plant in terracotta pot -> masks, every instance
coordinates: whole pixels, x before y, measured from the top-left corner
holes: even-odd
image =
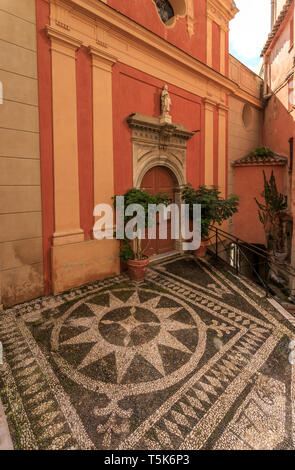
[[[154,196],[144,189],[133,188],[124,193],[124,229],[125,237],[121,244],[120,257],[127,265],[128,271],[131,278],[138,281],[144,279],[149,262],[149,258],[145,254],[142,248],[139,226],[145,230],[150,227],[151,222],[148,217],[148,208],[151,204],[156,205],[163,204],[166,206],[170,205],[171,200],[167,194],[161,192]],[[126,236],[126,229],[135,217],[135,213],[131,211],[131,215],[126,214],[126,209],[134,204],[141,206],[142,210],[136,214],[138,225],[137,224],[132,228],[133,234],[132,240]],[[114,205],[116,209],[116,198],[114,198]]]
[[[238,196],[232,194],[226,199],[221,196],[221,193],[217,186],[208,187],[204,185],[201,185],[196,189],[189,183],[182,186],[181,191],[182,201],[189,205],[189,214],[191,221],[193,217],[193,206],[197,204],[201,205],[201,245],[199,249],[194,251],[195,257],[204,257],[206,254],[207,247],[209,243],[209,230],[210,226],[217,222],[220,226],[222,222],[232,217],[232,215],[238,211],[239,200]]]

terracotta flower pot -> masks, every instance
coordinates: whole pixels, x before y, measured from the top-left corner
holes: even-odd
[[[145,259],[141,260],[128,260],[127,262],[128,272],[132,280],[139,281],[143,280],[145,277],[146,272],[148,264],[149,264],[149,259],[147,256]]]
[[[204,258],[206,255],[207,251],[207,247],[209,244],[209,240],[203,239],[205,240],[202,240],[200,245],[199,249],[198,249],[193,252],[195,257],[198,258]]]

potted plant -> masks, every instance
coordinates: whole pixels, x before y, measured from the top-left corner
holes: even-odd
[[[227,199],[223,198],[217,186],[208,187],[204,185],[200,185],[197,190],[189,183],[182,186],[181,196],[183,202],[189,205],[189,212],[190,218],[192,221],[193,213],[193,205],[197,204],[201,205],[201,245],[199,249],[194,251],[195,257],[204,257],[206,254],[207,247],[209,243],[209,231],[210,225],[217,223],[220,225],[234,214],[238,211],[239,200],[238,196],[232,194]]]
[[[134,280],[138,281],[144,279],[149,262],[149,258],[145,254],[141,247],[141,239],[138,235],[132,240],[126,237],[126,233],[124,229],[125,237],[121,246],[120,255],[121,259],[126,263],[130,277]],[[138,219],[146,230],[150,225],[151,221],[148,220],[148,206],[151,204],[158,205],[160,204],[169,205],[171,201],[168,195],[162,192],[158,193],[156,196],[143,189],[133,188],[124,193],[124,228],[134,217],[134,213],[130,216],[126,214],[126,209],[129,205],[134,204],[140,205],[144,209],[143,214],[144,220]],[[116,198],[114,198],[114,205],[116,208]],[[137,227],[134,227],[134,232],[137,232]],[[137,215],[140,219],[140,214]]]
[[[259,202],[255,197],[255,201],[258,206],[258,211],[259,219],[264,228],[267,249],[270,254],[270,277],[279,284],[284,284],[284,279],[281,278],[278,267],[277,262],[284,262],[288,255],[285,245],[286,239],[283,220],[285,216],[287,207],[287,197],[278,191],[275,178],[273,171],[269,180],[267,180],[264,170],[263,172],[264,180],[264,189],[261,195],[265,202]]]

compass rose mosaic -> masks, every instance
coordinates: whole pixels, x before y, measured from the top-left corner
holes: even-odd
[[[152,391],[162,389],[173,384],[196,367],[205,350],[206,338],[206,325],[202,322],[197,313],[181,300],[175,300],[172,295],[165,294],[155,295],[155,291],[144,289],[133,290],[129,289],[120,289],[107,292],[100,296],[94,296],[75,305],[66,312],[52,331],[52,349],[58,352],[55,356],[57,362],[71,378],[79,377],[79,381],[84,382],[85,387],[99,387],[114,399],[119,395],[129,395],[143,393],[148,389]],[[72,346],[75,350],[75,357],[79,356],[79,362],[73,361]],[[107,363],[112,372],[103,374]]]
[[[8,414],[16,448],[24,449],[256,449],[295,448],[295,375],[292,364],[288,360],[290,342],[295,336],[294,321],[282,314],[265,299],[257,289],[222,269],[211,266],[204,261],[198,264],[188,256],[176,260],[162,263],[149,270],[146,281],[136,285],[123,275],[57,296],[28,303],[6,312],[0,316],[0,339],[3,343],[4,363],[0,368],[0,384]]]

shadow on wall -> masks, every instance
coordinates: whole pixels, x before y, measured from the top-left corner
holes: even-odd
[[[267,177],[269,179],[273,170],[276,180],[278,189],[280,192],[284,192],[284,175],[286,171],[286,166],[266,165],[246,165],[244,166],[238,166],[234,168],[235,176],[235,192],[240,198],[240,203],[239,212],[234,216],[235,232],[236,236],[249,243],[265,245],[265,235],[263,227],[259,220],[257,204],[253,198],[257,198],[260,202],[264,185],[263,170],[264,170]]]
[[[269,100],[265,109],[264,116],[263,134],[264,140],[264,145],[271,149],[276,153],[288,157],[289,155],[289,140],[291,137],[295,137],[295,124],[293,116],[294,108],[292,113],[287,109],[289,100],[288,93],[288,88],[287,86],[279,92],[277,96],[273,95]],[[282,104],[286,102],[286,105]]]
[[[240,208],[239,213],[235,215],[235,234],[242,239],[250,243],[265,244],[265,239],[263,227],[259,220],[257,208],[254,198],[261,200],[261,193],[263,190],[263,169],[269,179],[273,170],[276,179],[278,190],[288,196],[289,209],[292,213],[292,201],[294,198],[292,195],[292,174],[295,169],[293,169],[293,142],[292,140],[295,136],[295,126],[294,117],[295,113],[294,102],[294,92],[292,80],[279,90],[275,96],[273,93],[267,102],[264,112],[263,133],[263,145],[268,148],[276,155],[286,157],[286,163],[263,162],[240,165],[234,168],[234,192],[240,196]]]

